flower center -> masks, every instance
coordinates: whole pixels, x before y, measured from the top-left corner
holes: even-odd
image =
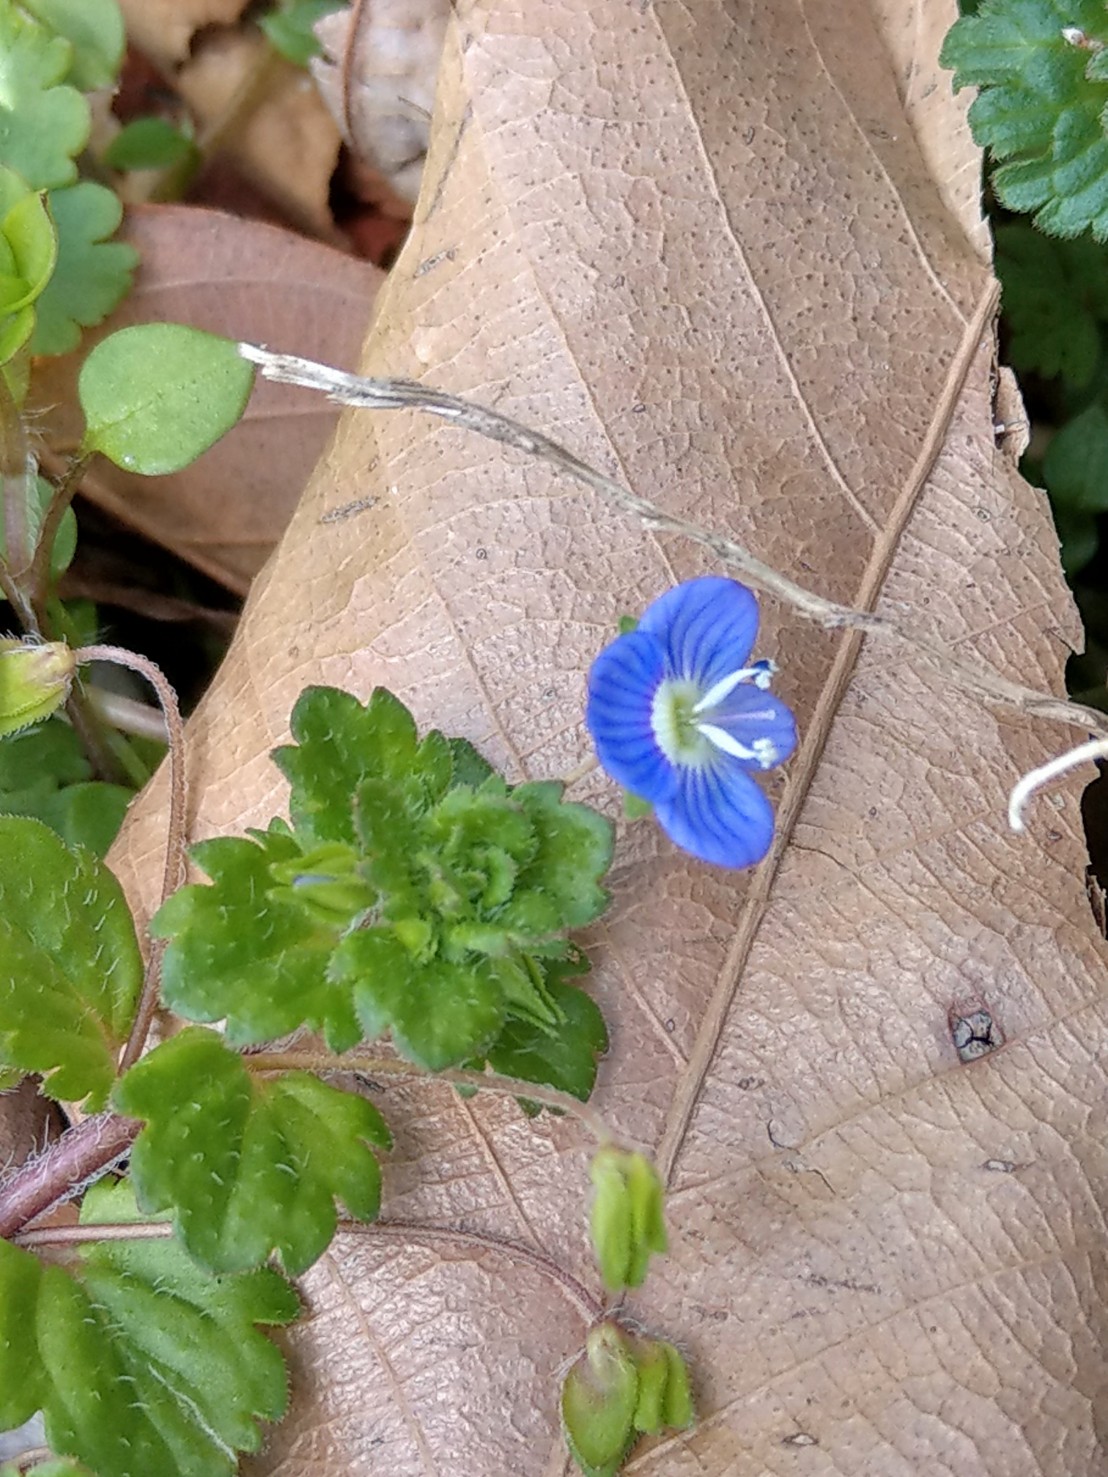
[[[763,769],[772,768],[779,760],[778,748],[770,738],[760,736],[745,744],[724,726],[728,719],[725,699],[741,684],[750,683],[762,691],[769,688],[775,666],[772,661],[764,660],[732,672],[704,691],[691,679],[669,678],[659,684],[653,699],[651,721],[654,736],[663,753],[672,764],[701,767],[716,754],[723,753]],[[746,712],[742,715],[748,723],[755,715]]]
[[[655,738],[665,757],[673,764],[686,766],[702,764],[712,748],[710,741],[701,731],[696,710],[702,692],[697,683],[686,679],[666,679],[661,682],[656,690],[652,704],[651,723]]]

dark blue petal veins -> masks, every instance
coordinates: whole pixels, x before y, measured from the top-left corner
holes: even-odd
[[[673,793],[677,783],[677,774],[656,743],[651,719],[654,696],[665,675],[665,651],[660,640],[640,628],[620,636],[597,656],[589,673],[586,719],[602,767],[623,787],[653,804]]]
[[[736,762],[721,759],[716,765],[681,770],[678,788],[670,798],[655,805],[655,815],[663,830],[677,846],[704,861],[725,867],[742,868],[752,866],[764,857],[773,839],[774,815],[771,804],[754,780]]]
[[[734,580],[717,576],[705,576],[682,583],[655,600],[642,616],[637,629],[658,637],[665,645],[668,675],[697,681],[704,690],[747,663],[757,633],[759,618],[757,600],[751,591]]]

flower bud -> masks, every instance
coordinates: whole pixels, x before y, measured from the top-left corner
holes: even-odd
[[[32,643],[15,639],[0,640],[0,738],[48,718],[64,704],[69,694],[76,667],[73,651],[63,643]]]

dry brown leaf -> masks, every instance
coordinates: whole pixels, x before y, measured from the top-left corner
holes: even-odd
[[[449,0],[368,0],[352,8],[338,10],[324,17],[315,28],[325,54],[310,64],[323,99],[355,157],[362,166],[360,197],[387,207],[411,206],[418,194],[428,141],[431,111],[446,24],[450,11]]]
[[[191,41],[196,33],[209,26],[227,26],[236,23],[247,7],[249,0],[120,0],[120,7],[124,16],[128,39],[154,61],[168,70],[188,57]]]
[[[611,919],[593,934],[593,989],[614,1029],[597,1102],[620,1133],[654,1147],[670,1180],[671,1249],[627,1311],[689,1352],[701,1422],[636,1454],[629,1470],[667,1477],[1098,1477],[1108,1388],[1106,1341],[1105,968],[1082,885],[1085,852],[1074,788],[1036,805],[1029,839],[1005,829],[1006,787],[1067,735],[984,709],[908,653],[816,631],[767,600],[761,650],[782,662],[781,692],[800,712],[803,745],[776,788],[780,840],[759,870],[738,876],[683,861],[645,824],[620,835]],[[542,427],[674,512],[729,532],[827,596],[893,611],[1019,678],[1061,691],[1064,655],[1078,635],[1045,502],[993,444],[991,280],[929,178],[869,6],[626,5],[615,0],[568,0],[532,7],[492,0],[452,21],[416,232],[384,290],[367,369],[421,377]],[[291,702],[311,682],[398,690],[423,722],[467,735],[516,776],[565,774],[588,750],[581,719],[585,668],[625,613],[704,565],[691,546],[651,536],[533,462],[411,415],[346,415],[281,547],[256,584],[231,655],[190,729],[194,835],[264,823],[285,798],[266,751],[285,736]],[[302,1284],[309,1317],[290,1335],[296,1391],[291,1415],[250,1470],[299,1477],[560,1474],[557,1378],[585,1334],[581,1307],[542,1259],[596,1291],[582,1216],[587,1144],[571,1122],[526,1121],[513,1105],[432,1088],[389,1091],[383,1105],[398,1138],[387,1173],[385,1215],[430,1229],[344,1235]],[[113,857],[141,910],[154,903],[166,791],[153,785]],[[966,1067],[951,1043],[950,1007],[985,1001],[1008,1044]],[[325,523],[327,513],[357,496],[377,499],[367,515]]]
[[[34,403],[44,408],[38,427],[55,456],[74,449],[84,429],[75,397],[76,374],[91,343],[120,327],[151,321],[176,321],[355,368],[382,274],[376,267],[263,223],[191,206],[152,205],[129,210],[123,235],[141,256],[135,288],[111,319],[85,341],[79,355],[40,363],[34,383]],[[311,471],[335,425],[338,412],[320,398],[313,402],[285,387],[259,385],[244,418],[232,432],[191,466],[169,477],[141,478],[100,460],[81,488],[97,504],[235,590],[243,593],[284,530]]]

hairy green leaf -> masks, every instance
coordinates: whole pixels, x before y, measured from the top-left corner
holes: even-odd
[[[132,1152],[131,1171],[140,1207],[149,1211],[173,1210],[186,1248],[196,1260],[213,1271],[240,1271],[260,1264],[275,1250],[289,1273],[298,1276],[322,1254],[336,1231],[336,1197],[358,1219],[374,1220],[380,1205],[380,1169],[369,1144],[387,1149],[391,1140],[383,1118],[369,1102],[300,1071],[259,1079],[216,1033],[197,1027],[185,1030],[149,1053],[117,1085],[112,1100],[120,1112],[146,1121]]]
[[[82,848],[69,848],[41,821],[0,815],[0,1063],[45,1074],[44,1090],[52,1097],[73,1102],[87,1098],[90,1111],[103,1105],[114,1075],[116,1058],[128,1032],[142,979],[142,964],[131,916],[118,882],[100,861]]]
[[[590,1228],[594,1251],[606,1287],[612,1292],[640,1286],[645,1278],[651,1254],[663,1254],[668,1247],[664,1218],[664,1190],[655,1167],[641,1154],[609,1145],[596,1150],[589,1171],[594,1188]]]
[[[86,418],[85,449],[98,451],[125,470],[149,476],[176,472],[196,459],[238,421],[250,395],[254,372],[230,339],[177,324],[152,322],[119,330],[97,344],[83,364],[78,381],[79,398]]]
[[[342,934],[338,923],[327,924],[316,913],[287,900],[285,892],[277,890],[270,868],[294,862],[303,855],[295,840],[276,826],[252,839],[217,838],[192,847],[191,855],[212,880],[211,885],[189,884],[165,901],[150,924],[152,934],[169,940],[163,960],[162,994],[169,1007],[187,1019],[210,1022],[226,1018],[228,1039],[239,1044],[263,1042],[291,1033],[305,1023],[323,1031],[332,1050],[347,1050],[362,1038],[349,993],[326,976],[329,959]]]
[[[90,124],[89,107],[83,96],[70,85],[59,85],[70,69],[74,53],[68,41],[51,33],[21,12],[10,0],[0,0],[0,164],[16,171],[34,191],[66,185],[76,178],[75,158],[87,142]]]
[[[608,1048],[608,1038],[604,1020],[594,1001],[581,989],[560,982],[551,972],[561,970],[561,961],[550,961],[546,988],[561,1018],[557,1031],[546,1029],[529,1020],[514,1018],[509,1020],[487,1053],[488,1063],[498,1074],[552,1087],[569,1093],[583,1101],[588,1099],[595,1083],[598,1059]]]
[[[295,1292],[274,1270],[266,1268],[234,1277],[211,1278],[198,1269],[175,1242],[139,1239],[90,1244],[70,1267],[49,1266],[8,1242],[0,1242],[0,1429],[20,1424],[41,1408],[51,1450],[86,1463],[100,1477],[147,1477],[160,1472],[179,1477],[217,1477],[234,1472],[236,1451],[256,1451],[262,1442],[258,1421],[279,1419],[287,1405],[287,1381],[280,1353],[256,1326],[291,1322],[299,1312]],[[139,1221],[127,1182],[108,1187],[104,1182],[87,1192],[80,1217],[83,1225]]]
[[[49,0],[20,0],[21,7],[35,16],[49,30],[65,38],[72,46],[72,56],[66,80],[80,91],[87,92],[109,87],[116,82],[122,62],[125,43],[124,23],[118,0]]]
[[[51,191],[47,200],[58,234],[58,264],[37,304],[37,321],[30,348],[37,355],[57,355],[71,352],[79,342],[81,329],[97,325],[112,311],[129,289],[139,255],[129,243],[109,240],[122,220],[122,204],[112,191],[93,181],[82,181],[63,189]]]
[[[1108,238],[1108,143],[1102,118],[1108,99],[1103,47],[1108,40],[1108,18],[1099,0],[985,0],[975,14],[962,16],[949,31],[940,54],[941,65],[953,69],[955,89],[972,84],[980,89],[968,115],[975,140],[1003,164],[992,175],[997,196],[1012,210],[1033,213],[1036,225],[1050,234],[1072,238],[1090,227],[1097,240]]]

